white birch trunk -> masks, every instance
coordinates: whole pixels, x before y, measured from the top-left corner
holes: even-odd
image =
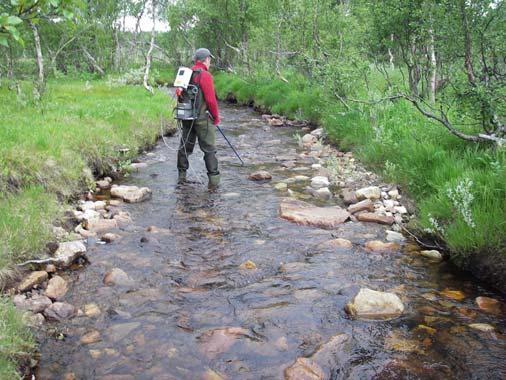
[[[436,97],[437,77],[437,64],[435,50],[435,43],[433,29],[431,28],[429,29],[430,41],[430,47],[429,45],[430,53],[431,72],[430,83],[430,102],[434,105]]]
[[[40,40],[39,34],[36,25],[31,22],[30,21],[30,26],[32,30],[36,52],[36,58],[38,73],[37,84],[39,88],[39,91],[41,91],[43,87],[44,83],[44,68],[43,59]]]

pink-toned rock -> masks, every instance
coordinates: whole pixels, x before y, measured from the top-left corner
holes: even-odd
[[[355,194],[355,191],[352,190],[348,188],[343,188],[341,192],[341,197],[342,197],[345,204],[348,205],[357,203],[358,201]]]
[[[68,290],[67,282],[61,277],[56,275],[49,280],[48,285],[45,291],[46,296],[53,300],[59,300],[64,297]]]
[[[250,180],[259,181],[264,180],[268,180],[272,179],[272,175],[269,172],[261,170],[253,173],[248,177]]]
[[[249,330],[239,327],[227,327],[223,328],[215,329],[207,331],[200,336],[199,339],[201,345],[200,348],[201,352],[209,358],[214,358],[221,353],[225,352],[239,339],[252,337]]]
[[[118,268],[113,268],[113,269],[106,273],[103,279],[103,283],[108,286],[118,285],[121,286],[130,286],[134,285],[134,281],[122,270]]]
[[[80,342],[83,344],[88,345],[86,344],[91,344],[99,342],[101,339],[100,331],[94,330],[85,334],[80,338]]]
[[[285,124],[283,120],[281,119],[274,118],[270,118],[269,120],[268,118],[268,124],[271,126],[277,127],[284,126]]]
[[[18,286],[18,290],[21,292],[25,292],[42,283],[48,278],[48,273],[45,271],[35,271],[28,274]]]
[[[101,233],[112,230],[113,229],[118,228],[117,220],[113,219],[100,219],[93,221],[89,221],[84,224],[85,228],[90,231],[96,233]]]
[[[345,222],[349,218],[350,214],[345,210],[338,206],[324,207],[318,207],[299,200],[289,198],[285,198],[281,202],[279,209],[279,213],[281,218],[285,219],[298,224],[303,225],[318,227],[326,229],[332,229]]]
[[[374,206],[373,202],[369,199],[364,200],[354,204],[350,205],[347,210],[352,214],[363,211],[374,211]]]
[[[502,313],[501,307],[501,303],[497,300],[489,297],[482,296],[478,297],[477,297],[475,301],[477,305],[480,309],[481,310],[487,313],[498,315]]]
[[[61,321],[67,319],[71,319],[77,315],[77,310],[74,306],[67,303],[55,302],[44,310],[44,314],[48,319],[57,321]]]
[[[357,214],[356,215],[357,219],[362,222],[370,222],[387,225],[391,225],[393,224],[395,220],[393,216],[385,216],[373,213],[365,212]]]
[[[16,295],[13,300],[16,307],[22,310],[32,311],[34,314],[39,313],[43,311],[53,303],[47,296],[36,294],[32,297],[27,299],[25,295]]]
[[[340,238],[335,239],[329,240],[318,245],[318,248],[324,249],[341,248],[351,248],[352,246],[352,242],[346,239]]]
[[[376,240],[372,241],[369,241],[365,243],[365,248],[370,251],[375,252],[383,252],[396,251],[400,249],[400,245],[396,243],[392,242],[385,243],[385,242],[384,242]]]
[[[306,358],[300,357],[289,367],[284,370],[284,380],[324,380],[324,373],[321,367],[312,360]]]

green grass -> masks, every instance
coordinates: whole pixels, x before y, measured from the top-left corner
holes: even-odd
[[[0,379],[15,379],[19,378],[18,369],[19,362],[27,362],[35,350],[35,343],[29,331],[27,330],[19,313],[7,299],[0,297]]]
[[[302,118],[324,126],[331,140],[345,150],[353,149],[363,162],[383,175],[385,179],[401,185],[417,203],[419,217],[415,226],[422,234],[432,229],[432,235],[446,243],[454,260],[461,264],[472,254],[478,252],[506,255],[506,149],[468,143],[451,135],[440,125],[430,121],[417,112],[412,105],[402,100],[371,105],[350,103],[351,110],[346,110],[343,105],[326,91],[321,84],[305,81],[298,74],[286,75],[290,83],[260,75],[244,79],[228,73],[219,73],[216,77],[217,94],[223,98],[230,93],[234,93],[239,101],[245,103],[249,101],[290,117]],[[359,88],[355,97],[366,98],[373,96],[380,97],[385,85],[378,73],[373,73],[370,90]],[[468,179],[470,186],[451,198],[448,194]],[[473,199],[467,205],[462,202],[469,192]],[[399,80],[401,74],[393,72],[392,79]]]

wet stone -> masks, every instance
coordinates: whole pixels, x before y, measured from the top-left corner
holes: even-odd
[[[458,301],[462,300],[465,298],[465,294],[462,291],[458,290],[454,290],[446,288],[442,291],[439,293],[443,296],[450,299]]]
[[[113,185],[111,189],[111,196],[114,197],[119,198],[128,203],[137,203],[142,202],[151,198],[151,191],[149,188],[145,187],[140,188],[136,186],[121,186]]]
[[[375,252],[389,252],[398,251],[400,248],[399,244],[397,243],[390,242],[386,243],[381,241],[375,240],[373,241],[369,241],[365,243],[365,248],[370,251]]]
[[[497,300],[489,297],[481,296],[475,299],[476,304],[479,308],[481,310],[487,313],[493,314],[496,315],[500,315],[502,311],[501,308],[501,303]]]
[[[281,218],[286,219],[295,223],[303,225],[312,226],[329,229],[334,228],[343,223],[349,218],[350,214],[345,210],[337,206],[327,207],[317,207],[305,202],[292,199],[286,198],[280,203],[279,211]]]
[[[392,216],[381,215],[374,213],[366,212],[363,212],[356,214],[357,219],[362,222],[368,222],[381,224],[388,225],[392,225],[395,221],[394,217]]]
[[[100,341],[101,340],[101,336],[99,331],[95,330],[90,332],[89,332],[84,335],[80,338],[80,341],[81,343],[86,345],[96,343]]]
[[[200,348],[201,352],[209,358],[214,358],[220,354],[229,350],[230,348],[238,339],[251,338],[251,334],[249,330],[239,327],[227,327],[207,331],[199,337]]]
[[[440,252],[436,250],[424,250],[420,252],[420,255],[431,260],[439,262],[440,260],[441,262],[443,258]]]
[[[467,325],[473,329],[483,332],[493,332],[495,329],[495,327],[489,324],[485,323],[475,323]]]
[[[135,330],[140,327],[140,322],[130,322],[128,323],[115,324],[107,330],[107,334],[111,341],[118,342],[122,340],[131,334]]]
[[[100,315],[101,313],[100,309],[99,308],[96,304],[92,303],[84,305],[84,312],[87,317],[96,317]]]
[[[39,313],[43,311],[53,303],[48,297],[42,295],[36,294],[35,295],[27,299],[25,295],[16,295],[13,300],[14,303],[17,308],[22,310],[26,310],[30,311],[34,313]]]
[[[249,175],[248,179],[255,181],[271,180],[272,179],[272,175],[269,172],[260,170],[262,171],[257,171]]]
[[[18,286],[18,291],[23,292],[27,291],[33,288],[38,285],[42,284],[48,277],[48,273],[45,271],[35,271],[30,273],[21,281],[21,282]]]
[[[77,310],[74,306],[67,303],[55,302],[44,310],[44,315],[50,320],[60,321],[73,318],[77,315]]]
[[[133,286],[135,283],[122,269],[118,268],[114,268],[106,273],[103,280],[104,285],[111,286],[117,285],[120,286]]]
[[[53,300],[60,300],[64,297],[68,290],[68,286],[66,281],[61,277],[56,275],[49,280],[48,285],[45,291],[45,295]]]
[[[367,211],[374,211],[374,205],[372,201],[368,199],[364,200],[354,204],[350,205],[347,210],[352,214],[354,214],[358,212]]]
[[[392,293],[387,293],[371,290],[363,287],[356,296],[345,307],[346,312],[354,317],[366,319],[383,319],[385,320],[399,317],[404,312],[404,306],[398,296]]]

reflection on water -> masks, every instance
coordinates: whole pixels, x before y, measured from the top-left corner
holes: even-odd
[[[483,313],[474,303],[477,296],[500,298],[446,265],[428,264],[406,249],[399,253],[371,254],[362,248],[367,240],[384,239],[384,227],[369,224],[347,223],[334,231],[297,226],[276,217],[281,194],[272,188],[277,180],[303,175],[311,176],[312,159],[298,157],[292,128],[265,130],[255,114],[244,108],[224,107],[224,127],[248,164],[241,168],[219,135],[219,154],[223,179],[220,191],[210,192],[199,182],[176,187],[175,139],[168,140],[172,150],[160,143],[148,160],[149,166],[127,179],[127,183],[151,187],[154,199],[146,203],[125,206],[135,222],[121,231],[121,239],[109,245],[89,244],[90,265],[72,274],[73,286],[65,300],[83,309],[98,311],[57,326],[65,333],[65,339],[46,338],[41,347],[42,355],[38,379],[76,378],[81,379],[265,379],[295,378],[288,369],[299,358],[309,358],[319,366],[310,378],[369,378],[382,379],[405,378],[506,378],[505,314]],[[407,307],[402,317],[388,322],[352,320],[346,316],[343,307],[360,286],[397,293]],[[134,281],[134,285],[123,287],[107,287],[101,282],[105,273],[115,267],[123,269]],[[267,169],[274,175],[274,183],[264,184],[248,181],[246,176],[256,169]],[[341,237],[353,241],[351,249],[319,245],[334,237]],[[203,181],[205,170],[201,156],[194,153],[190,178],[198,173]],[[100,335],[99,341],[91,344],[79,343],[82,335],[96,330]],[[491,332],[483,332],[468,325],[487,322],[496,328]],[[252,260],[257,269],[239,269],[248,260]],[[289,187],[302,192],[305,185],[295,182]],[[458,290],[464,297],[452,297],[448,290]]]

